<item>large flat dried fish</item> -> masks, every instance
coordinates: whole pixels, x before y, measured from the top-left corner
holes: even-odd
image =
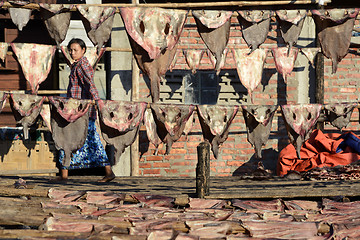
[[[294,105],[281,105],[282,114],[284,119],[289,139],[294,146],[296,150],[298,158],[301,159],[300,152],[301,147],[304,142],[310,137],[310,134],[317,121],[319,117],[322,106],[321,104],[298,104]]]
[[[248,91],[251,101],[253,101],[252,93],[255,89],[261,82],[262,78],[263,68],[267,54],[268,50],[263,48],[264,49],[257,49],[253,51],[253,52],[249,54],[251,50],[247,49],[233,49],[233,54],[235,58],[237,69],[238,74],[241,82]]]
[[[356,18],[358,14],[358,9],[333,9],[329,10],[312,10],[313,17],[318,30],[317,35],[321,45],[322,53],[328,58],[332,59],[332,73],[336,73],[338,63],[347,55],[350,44],[352,33]]]
[[[56,46],[36,44],[20,43],[11,43],[11,46],[22,68],[24,75],[26,79],[30,84],[32,93],[37,93],[39,86],[47,77],[50,71],[52,64],[53,57],[56,49]]]
[[[198,31],[202,39],[215,58],[216,59],[215,68],[218,74],[221,68],[222,63],[225,57],[225,52],[224,52],[229,40],[232,11],[205,10],[192,11],[192,12],[195,19]]]
[[[266,10],[245,10],[241,11],[237,11],[239,12],[238,20],[241,26],[241,30],[243,35],[244,40],[251,49],[253,51],[259,47],[263,43],[264,43],[267,37],[270,27],[271,13],[273,12]]]
[[[85,5],[77,5],[77,8],[81,15],[84,26],[86,31],[89,38],[96,47],[99,53],[103,46],[108,40],[111,34],[113,24],[114,16],[116,8],[114,7],[87,6]]]
[[[52,4],[40,3],[40,12],[42,19],[44,19],[45,24],[50,36],[51,37],[55,40],[58,45],[60,45],[65,39],[70,23],[71,18],[71,14],[70,10],[72,7],[72,5],[56,4]]]

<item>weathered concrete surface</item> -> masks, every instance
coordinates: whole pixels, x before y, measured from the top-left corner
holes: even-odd
[[[132,75],[131,71],[132,67],[132,52],[122,52],[112,51],[110,54],[110,69],[109,73],[110,77],[110,88],[107,92],[112,100],[121,100],[130,101],[131,99]],[[115,14],[113,28],[111,38],[111,47],[116,48],[130,48],[130,46],[123,22],[119,14]],[[116,176],[130,176],[131,170],[131,160],[130,147],[128,147],[118,160],[118,164],[114,165],[112,168]]]

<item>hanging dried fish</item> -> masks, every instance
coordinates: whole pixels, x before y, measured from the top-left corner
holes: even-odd
[[[272,49],[272,53],[274,58],[275,64],[277,70],[282,76],[285,82],[286,84],[287,82],[287,76],[291,74],[292,70],[293,70],[299,49],[294,47],[289,50],[287,47],[277,47],[279,48],[274,48]]]
[[[63,166],[70,167],[71,154],[75,152],[83,146],[87,137],[89,120],[89,114],[90,100],[82,100],[69,98],[55,97],[48,97],[50,103],[51,115],[51,123],[52,135],[55,145],[58,150],[63,149],[65,154],[64,159]]]
[[[40,14],[45,23],[47,29],[51,38],[53,38],[59,46],[62,42],[63,42],[66,36],[70,23],[71,18],[71,14],[70,10],[73,6],[72,5],[56,4],[52,4],[40,3]]]
[[[30,19],[30,18],[32,11],[31,9],[21,8],[14,8],[12,7],[8,9],[8,10],[13,23],[18,27],[19,31],[22,31],[23,27],[25,27]],[[29,3],[28,1],[9,1],[10,3],[14,5],[23,6]]]
[[[270,24],[271,16],[272,12],[267,10],[244,10],[242,11],[238,11],[239,15],[238,20],[241,26],[241,30],[245,41],[250,48],[251,52],[257,49],[261,44],[265,42],[270,28]]]
[[[23,127],[24,139],[29,139],[29,127],[34,124],[38,117],[42,108],[43,103],[46,97],[40,96],[27,94],[15,93],[11,93],[10,104],[13,113],[17,124],[21,124]]]
[[[313,17],[318,30],[317,35],[321,45],[322,53],[328,58],[332,59],[332,73],[336,73],[338,63],[347,55],[351,40],[352,32],[354,26],[355,20],[358,14],[359,9],[332,9],[330,10],[312,10]]]
[[[233,54],[236,62],[237,70],[239,77],[241,82],[248,91],[252,103],[253,99],[252,93],[255,89],[261,82],[262,78],[263,68],[267,55],[268,49],[256,49],[250,54],[248,53],[252,50],[246,49],[233,49]]]
[[[4,62],[5,62],[5,58],[7,54],[8,50],[8,48],[9,44],[5,42],[0,42],[0,59]]]
[[[77,5],[78,10],[82,16],[82,21],[84,25],[86,31],[89,38],[96,47],[97,44],[97,49],[98,53],[99,53],[104,44],[107,42],[111,34],[113,24],[114,16],[116,8],[112,7],[103,7],[93,6]]]
[[[184,131],[187,122],[192,114],[195,107],[192,105],[163,104],[158,104],[154,103],[151,105],[152,113],[154,117],[152,121],[156,124],[156,129],[152,125],[151,120],[146,120],[144,124],[150,124],[150,126],[146,125],[148,131],[156,131],[151,133],[148,133],[149,139],[156,147],[159,144],[158,137],[162,142],[166,144],[166,154],[170,153],[173,142],[177,141],[181,136]]]
[[[314,63],[315,59],[315,58],[317,55],[321,50],[320,48],[300,48],[300,50],[307,58],[313,67],[315,67]]]
[[[321,104],[298,104],[294,105],[281,105],[282,114],[284,119],[289,139],[294,146],[296,150],[298,159],[301,159],[300,152],[301,147],[304,142],[310,137],[310,134],[317,121],[319,117],[322,106]]]
[[[228,43],[229,38],[232,12],[232,11],[203,10],[193,10],[192,13],[195,19],[198,31],[202,39],[208,48],[214,56],[216,60],[215,67],[217,74],[220,72],[222,63],[224,62],[225,54],[225,49]]]
[[[221,70],[224,66],[226,61],[226,57],[228,52],[228,48],[225,48],[223,53],[223,57],[222,57],[220,62],[217,61],[215,57],[211,52],[210,50],[207,50],[207,54],[209,58],[212,65],[213,65],[214,69],[216,69],[217,64],[218,66],[218,71],[217,69],[216,73],[218,76]]]
[[[56,46],[36,44],[20,43],[11,43],[11,46],[22,68],[24,75],[26,79],[30,84],[32,93],[34,94],[38,92],[39,86],[47,77],[51,69],[53,57],[56,49]]]
[[[270,134],[272,123],[273,118],[275,113],[277,109],[277,105],[242,105],[243,115],[247,129],[247,138],[249,143],[254,147],[255,151],[255,158],[262,158],[261,150],[262,146],[265,146]]]
[[[8,95],[9,94],[3,91],[0,91],[0,114],[3,109],[6,103],[7,97]]]
[[[129,40],[136,60],[139,67],[150,79],[152,102],[158,102],[160,98],[160,82],[164,77],[166,72],[172,63],[175,55],[177,51],[175,46],[181,34],[187,15],[187,11],[179,10],[168,10],[156,8],[121,8],[120,12],[126,28],[127,32],[130,36]]]
[[[127,8],[121,8],[120,13],[125,25],[126,30],[130,37],[147,52],[150,59],[155,59],[161,56],[161,55],[164,50],[172,50],[175,46],[179,39],[187,17],[187,11],[181,10],[154,8],[148,8],[131,7]]]
[[[230,126],[238,110],[239,106],[232,106],[210,105],[197,105],[199,119],[203,134],[204,139],[210,143],[212,148],[213,153],[216,159],[218,156],[219,150],[219,146],[226,141],[230,128]]]
[[[292,46],[296,44],[297,41],[303,26],[304,21],[307,13],[307,10],[277,10],[276,14],[278,18],[278,24],[281,35],[281,36],[286,44],[289,45],[289,50],[290,50]]]
[[[98,100],[97,105],[99,112],[100,126],[103,137],[107,144],[114,146],[115,150],[115,156],[114,163],[118,162],[120,158],[126,147],[130,146],[135,140],[140,128],[140,123],[143,121],[144,113],[146,109],[147,103],[143,102],[113,101],[115,100]]]
[[[348,125],[350,121],[350,119],[354,109],[357,105],[357,103],[329,103],[324,105],[325,111],[325,113],[328,119],[331,124],[332,125],[340,130]]]
[[[183,53],[185,57],[186,62],[191,70],[193,75],[194,74],[195,74],[197,69],[199,68],[200,64],[200,62],[204,53],[204,51],[202,50],[193,50],[187,49],[189,50],[183,50]]]

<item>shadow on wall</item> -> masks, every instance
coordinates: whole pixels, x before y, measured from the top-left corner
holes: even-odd
[[[112,90],[110,89],[117,89],[115,88],[123,89],[126,93],[126,95],[129,95],[131,93],[132,83],[132,71],[130,70],[119,70],[115,71],[111,71],[111,75],[110,77],[111,81],[112,81],[110,86],[112,86],[107,90],[110,91]],[[120,93],[115,94],[117,93],[112,92],[112,94],[117,95]],[[107,92],[107,96],[109,96],[109,92]],[[116,96],[111,96],[114,97],[115,97],[116,100]],[[120,80],[119,83],[117,80]],[[114,80],[116,79],[116,83]]]
[[[234,171],[232,175],[233,176],[251,176],[258,167],[258,163],[261,161],[265,169],[266,170],[270,170],[274,176],[276,173],[276,167],[279,154],[279,152],[273,149],[264,149],[263,148],[262,153],[263,158],[261,159],[255,158],[253,154],[249,161],[245,163]]]
[[[268,84],[269,86],[269,82],[272,77],[276,72],[277,74],[277,72],[276,68],[264,68],[263,71],[261,83],[262,87],[263,85],[262,91],[265,91],[265,88]]]
[[[31,155],[32,150],[34,150],[36,145],[36,141],[40,138],[39,137],[40,132],[32,128],[29,129],[29,139],[25,140],[24,138],[23,140],[23,130],[20,128],[1,128],[0,133],[0,161],[3,162],[5,157],[13,146],[14,141],[21,140],[25,148],[28,149],[28,153],[27,157],[30,157]],[[49,145],[51,141],[52,141],[51,136],[45,135],[45,139],[41,139],[48,142]]]
[[[140,130],[139,133],[139,148],[140,154],[139,158],[141,159],[145,153],[149,151],[149,146],[150,142],[147,136],[146,130]]]

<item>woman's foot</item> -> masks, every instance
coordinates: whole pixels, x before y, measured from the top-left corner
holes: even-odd
[[[108,182],[112,181],[115,177],[116,176],[112,173],[111,175],[103,177],[103,178],[97,181],[98,182]]]

